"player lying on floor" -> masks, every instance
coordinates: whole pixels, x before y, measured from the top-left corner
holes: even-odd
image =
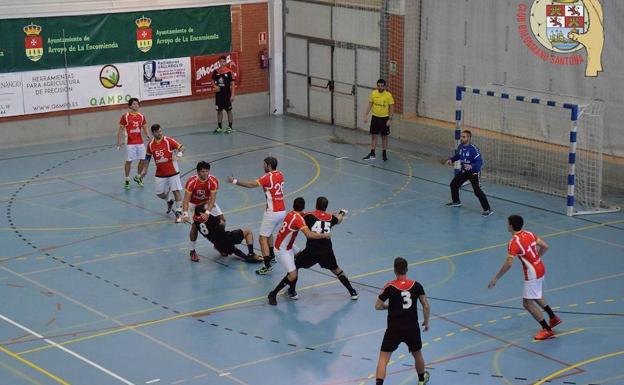
[[[249,263],[260,263],[264,260],[253,252],[253,233],[248,229],[237,229],[230,231],[225,231],[225,220],[222,214],[217,217],[209,214],[202,205],[196,206],[193,218],[194,224],[202,235],[212,243],[222,256],[227,256],[233,254]],[[234,246],[241,243],[245,240],[248,248],[248,254],[246,254]]]

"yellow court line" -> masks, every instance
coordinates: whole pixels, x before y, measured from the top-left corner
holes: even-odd
[[[583,361],[570,365],[567,367],[553,373],[534,383],[533,385],[541,385],[550,380],[561,375],[562,374],[567,372],[578,367],[598,361],[624,354],[624,350],[615,352],[599,356]]]
[[[59,383],[63,385],[71,385],[71,384],[57,376],[38,366],[30,361],[25,359],[5,348],[0,345],[0,351],[1,351],[15,359],[29,366],[34,369]]]

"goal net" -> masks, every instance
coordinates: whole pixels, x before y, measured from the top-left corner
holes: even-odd
[[[495,182],[567,198],[567,215],[575,215],[616,211],[618,209],[603,207],[602,201],[603,127],[603,105],[602,101],[557,95],[496,85],[488,85],[482,87],[458,86],[456,96],[457,103],[455,136],[457,144],[460,131],[466,129],[473,131],[474,142],[480,149],[484,157],[483,177]]]

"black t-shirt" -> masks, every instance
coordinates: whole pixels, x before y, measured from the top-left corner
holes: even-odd
[[[212,78],[216,86],[220,87],[218,93],[225,95],[231,95],[231,83],[233,80],[233,75],[232,71],[228,68],[227,68],[220,71],[218,70],[213,71]]]
[[[388,300],[388,308],[387,325],[388,329],[402,329],[419,328],[418,319],[417,302],[419,297],[425,294],[423,286],[418,282],[406,279],[402,280],[395,280],[387,283],[382,292],[378,298],[384,302]]]
[[[313,232],[321,234],[331,232],[331,228],[338,223],[338,218],[331,214],[324,211],[317,211],[305,213],[304,219],[308,228]],[[331,239],[307,239],[306,245],[306,249],[310,249],[322,251],[325,250],[332,250],[332,244]]]
[[[211,242],[219,251],[232,252],[234,245],[231,241],[227,231],[225,231],[225,227],[220,224],[220,219],[212,215],[209,215],[208,220],[204,223],[194,221],[200,233]]]

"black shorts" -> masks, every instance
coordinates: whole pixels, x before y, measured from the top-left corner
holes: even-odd
[[[333,250],[315,250],[307,248],[295,255],[295,266],[298,268],[309,268],[313,266],[318,263],[322,268],[330,270],[336,270],[338,267],[336,259]]]
[[[240,244],[244,239],[244,234],[241,229],[237,229],[232,231],[226,231],[222,236],[222,238],[218,239],[214,244],[215,248],[220,252],[228,254],[233,254],[235,245]]]
[[[386,125],[390,117],[382,117],[372,116],[370,124],[370,133],[374,135],[380,134],[383,136],[387,136],[390,132],[390,128]]]
[[[413,328],[411,329],[394,330],[388,329],[386,331],[381,346],[381,351],[386,352],[394,352],[403,341],[407,345],[410,352],[413,352],[421,350],[422,344],[420,332],[420,328]]]
[[[228,111],[232,110],[232,106],[230,98],[231,94],[229,93],[224,92],[220,92],[216,94],[215,99],[216,109],[217,111],[224,110]]]

